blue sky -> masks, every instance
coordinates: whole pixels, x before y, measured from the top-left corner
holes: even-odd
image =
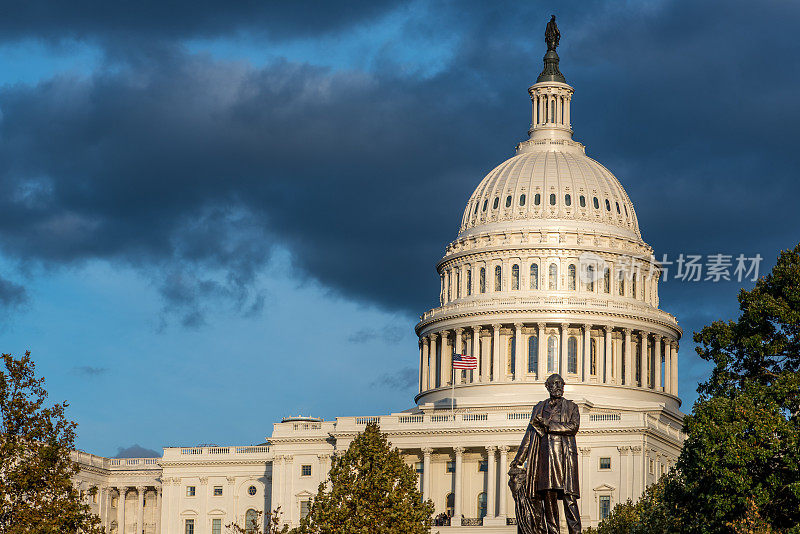
[[[417,346],[413,328],[419,314],[435,304],[439,284],[433,267],[457,232],[463,206],[476,184],[524,138],[530,115],[526,90],[541,68],[543,26],[553,9],[560,19],[562,71],[576,90],[572,112],[576,139],[619,177],[634,202],[644,238],[661,254],[761,254],[768,269],[780,250],[798,244],[798,157],[795,150],[800,46],[793,37],[800,9],[788,3],[609,2],[528,3],[437,2],[269,3],[140,3],[128,10],[88,0],[71,4],[32,2],[11,9],[0,25],[0,206],[6,216],[0,223],[0,339],[4,353],[31,350],[53,400],[69,399],[81,448],[107,456],[136,444],[149,449],[200,443],[259,443],[282,416],[301,413],[324,417],[395,412],[411,406],[416,384]],[[681,391],[688,410],[709,368],[692,353],[691,332],[716,319],[735,317],[738,282],[696,283],[669,281],[661,287],[662,307],[677,316],[686,333],[681,346]]]

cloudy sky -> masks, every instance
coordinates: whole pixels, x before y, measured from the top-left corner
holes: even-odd
[[[561,70],[576,89],[572,113],[576,139],[619,177],[635,204],[645,240],[672,260],[682,254],[763,255],[762,271],[800,238],[797,130],[800,119],[800,4],[786,1],[506,2],[171,2],[29,1],[5,8],[0,23],[0,334],[3,353],[31,350],[53,400],[69,399],[81,448],[104,455],[202,443],[261,443],[282,416],[301,413],[324,417],[395,412],[413,404],[418,354],[413,328],[419,314],[436,304],[439,283],[433,266],[456,235],[464,204],[478,182],[525,138],[530,116],[527,89],[541,69],[544,23],[556,12],[561,32]],[[661,289],[662,307],[677,316],[683,328],[680,387],[688,410],[708,367],[694,355],[690,333],[717,318],[735,317],[737,291],[752,284],[735,280],[717,283],[668,280]]]

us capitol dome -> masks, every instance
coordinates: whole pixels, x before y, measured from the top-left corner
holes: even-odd
[[[439,306],[424,312],[415,328],[419,338],[419,385],[413,406],[395,413],[334,418],[291,417],[274,424],[271,435],[253,445],[165,447],[162,458],[112,459],[75,451],[81,470],[75,481],[110,534],[215,533],[233,520],[242,525],[258,515],[280,507],[284,523],[295,527],[308,512],[320,483],[326,480],[333,456],[342,453],[369,422],[375,422],[418,474],[419,491],[435,504],[435,533],[483,532],[488,534],[516,532],[513,501],[505,475],[527,426],[533,405],[547,396],[543,381],[554,372],[566,379],[565,397],[579,404],[581,422],[578,434],[581,520],[584,527],[595,526],[619,503],[640,498],[645,489],[675,464],[684,440],[678,392],[678,343],[682,332],[675,318],[659,308],[658,285],[662,271],[640,231],[634,206],[619,180],[574,140],[570,107],[574,91],[559,70],[559,57],[553,48],[545,54],[543,71],[528,91],[533,106],[529,138],[516,146],[516,154],[493,169],[480,181],[466,203],[458,234],[436,266],[440,281]],[[476,369],[453,369],[454,355],[476,358]]]

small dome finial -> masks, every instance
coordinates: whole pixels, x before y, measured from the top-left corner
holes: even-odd
[[[550,21],[547,23],[545,33],[545,41],[548,48],[544,58],[544,66],[543,70],[537,79],[537,82],[552,81],[567,83],[559,68],[559,58],[556,49],[559,44],[561,35],[556,23],[556,16],[552,15]]]

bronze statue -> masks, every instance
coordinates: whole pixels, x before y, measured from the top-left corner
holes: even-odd
[[[556,21],[556,16],[551,14],[551,20],[547,23],[546,27],[545,36],[545,41],[549,50],[555,50],[559,44],[560,38],[560,33],[557,26]]]
[[[580,534],[581,524],[577,500],[579,499],[578,454],[575,436],[579,428],[580,420],[579,410],[575,403],[563,398],[564,380],[559,374],[553,374],[544,382],[551,398],[540,402],[534,407],[528,427],[509,471],[510,476],[519,478],[519,469],[527,462],[521,487],[525,500],[530,506],[530,513],[523,513],[524,519],[517,513],[518,532],[522,534],[540,533],[559,534],[558,500],[563,500],[569,534]],[[543,520],[537,520],[537,506],[543,507]],[[521,521],[526,521],[525,528],[521,525]]]

